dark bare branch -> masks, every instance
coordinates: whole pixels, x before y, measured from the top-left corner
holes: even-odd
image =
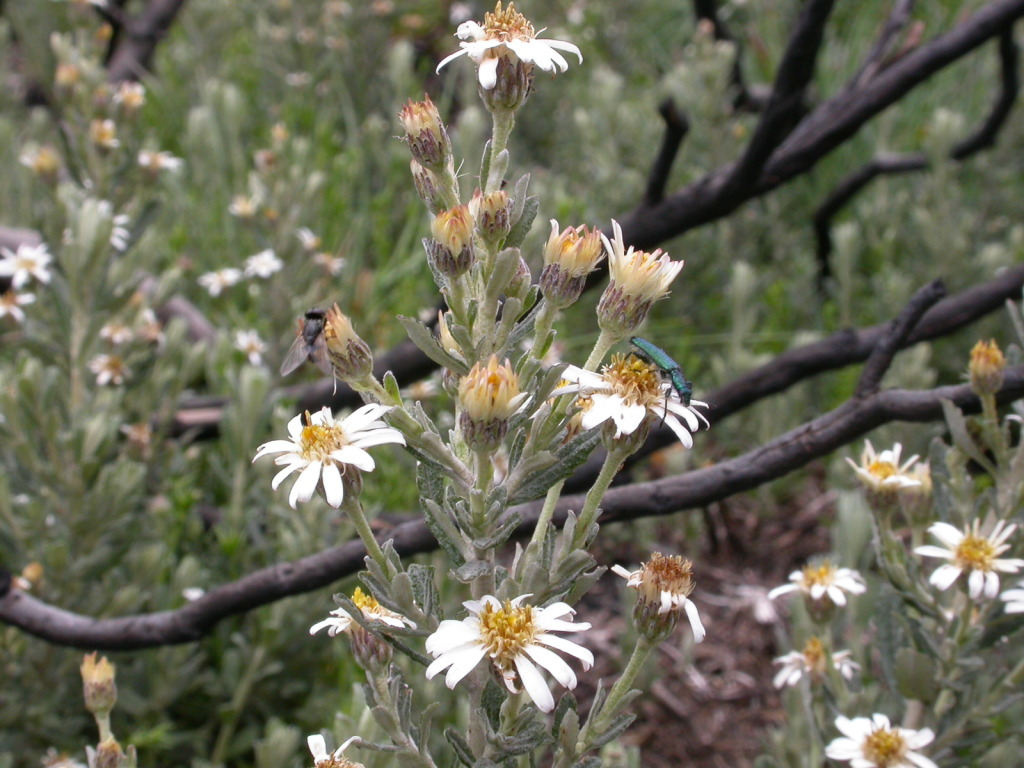
[[[747,186],[723,189],[734,172],[735,163],[720,167],[654,206],[639,206],[619,218],[625,242],[640,249],[649,249],[694,228],[726,216],[749,200],[767,193],[811,169],[823,158],[854,135],[864,124],[936,73],[991,39],[1001,34],[1024,14],[1024,0],[993,0],[953,29],[919,46],[888,66],[856,92],[840,94],[819,105],[804,119],[772,154],[757,179]]]
[[[914,6],[914,0],[897,0],[879,35],[858,71],[851,79],[846,88],[850,90],[854,90],[875,76],[880,69],[884,66],[886,58],[891,55],[898,37],[908,22]]]
[[[930,165],[929,156],[922,152],[900,154],[882,153],[841,181],[815,213],[813,221],[817,244],[816,251],[819,268],[819,279],[823,281],[831,274],[830,258],[833,246],[831,228],[834,217],[866,186],[878,176],[903,174],[927,169]],[[976,130],[953,147],[949,156],[956,161],[962,161],[977,153],[994,145],[999,132],[1008,119],[1019,93],[1019,51],[1014,39],[1012,26],[1007,28],[999,35],[998,46],[1001,73],[999,93],[989,113]]]
[[[897,318],[887,323],[881,339],[869,355],[855,389],[854,397],[859,399],[875,393],[880,387],[882,378],[888,370],[897,351],[905,346],[907,339],[920,321],[927,310],[946,295],[946,289],[941,280],[935,280],[917,291]]]
[[[797,20],[779,68],[770,98],[752,138],[742,158],[735,165],[721,193],[731,193],[734,187],[746,187],[759,177],[765,165],[773,152],[797,124],[806,110],[805,100],[806,90],[813,77],[826,23],[836,0],[807,0]]]
[[[107,66],[107,77],[110,82],[119,82],[127,80],[138,80],[149,71],[153,56],[159,43],[168,33],[176,17],[185,4],[186,0],[150,0],[145,9],[138,16],[122,18],[120,41],[110,56]]]
[[[665,130],[658,155],[651,168],[643,200],[645,205],[654,205],[663,199],[670,172],[681,145],[690,127],[689,122],[684,112],[678,109],[674,101],[669,97],[659,107],[659,112],[665,123]]]
[[[736,109],[752,112],[759,112],[766,106],[768,94],[747,87],[742,71],[741,60],[742,51],[739,42],[722,19],[718,11],[718,0],[694,0],[694,12],[697,18],[711,26],[715,40],[728,42],[735,46],[735,54],[731,74],[732,83],[736,90],[733,105]]]
[[[949,400],[965,411],[976,412],[980,405],[968,384],[923,391],[888,390],[852,401],[740,457],[670,478],[611,489],[602,501],[604,523],[672,513],[712,503],[783,476],[891,421],[932,421],[942,418],[942,400]],[[100,650],[126,650],[193,642],[207,633],[218,621],[293,595],[305,593],[355,574],[362,566],[366,551],[360,542],[356,541],[292,562],[268,567],[211,591],[195,602],[176,610],[107,619],[88,617],[58,608],[14,588],[0,597],[0,621],[47,641],[61,645]],[[402,557],[433,550],[437,545],[422,520],[399,525],[387,534]],[[1003,404],[1024,396],[1024,366],[1007,369],[1004,386],[997,399]],[[518,506],[524,520],[519,533],[527,536],[540,514],[541,502]],[[569,510],[581,508],[582,494],[562,497],[555,518],[560,525]]]

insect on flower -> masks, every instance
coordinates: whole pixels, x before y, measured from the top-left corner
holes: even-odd
[[[321,309],[310,309],[299,321],[299,332],[280,367],[280,372],[283,377],[292,372],[308,359],[312,360],[323,373],[330,376],[334,375],[328,355],[326,340],[324,334],[327,312]]]
[[[688,407],[691,401],[692,393],[692,383],[686,380],[679,364],[663,350],[645,339],[635,336],[630,339],[631,345],[638,351],[641,357],[659,368],[663,376],[668,379],[683,405]]]

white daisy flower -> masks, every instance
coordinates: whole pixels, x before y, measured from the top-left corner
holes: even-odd
[[[134,333],[130,327],[119,321],[111,321],[103,326],[100,330],[100,337],[108,341],[115,346],[127,343],[133,339]]]
[[[268,278],[282,269],[283,263],[276,255],[272,249],[266,249],[258,253],[247,258],[245,265],[245,277],[253,277]]]
[[[1015,530],[1017,525],[999,521],[988,536],[980,533],[980,521],[976,520],[962,531],[947,523],[937,521],[927,530],[947,548],[930,545],[916,547],[915,553],[922,556],[943,558],[949,561],[937,569],[928,580],[941,592],[949,588],[964,572],[968,573],[968,591],[972,600],[995,598],[999,590],[999,572],[1016,573],[1024,566],[1024,559],[997,557],[1011,547],[1005,543]]]
[[[46,244],[35,245],[19,244],[15,252],[5,248],[0,248],[0,277],[10,277],[13,289],[20,289],[33,279],[45,284],[50,282],[52,276],[50,268],[52,257],[49,253]]]
[[[337,256],[324,252],[319,252],[313,255],[313,261],[327,272],[330,276],[337,276],[345,266],[347,260],[342,256]]]
[[[0,318],[6,317],[10,317],[16,322],[20,324],[24,322],[26,316],[21,307],[28,304],[35,302],[35,298],[34,294],[28,293],[19,293],[13,290],[8,290],[0,296]]]
[[[557,632],[579,632],[590,628],[590,623],[574,623],[571,618],[575,612],[567,603],[557,602],[542,609],[523,603],[531,595],[527,594],[503,603],[492,595],[463,603],[471,614],[461,621],[445,620],[426,641],[426,651],[436,658],[425,671],[428,679],[447,669],[445,684],[452,689],[487,656],[509,691],[518,692],[521,686],[541,711],[550,712],[554,707],[554,698],[536,666],[544,668],[563,686],[571,690],[576,687],[577,678],[570,666],[551,649],[573,656],[581,662],[585,671],[594,664],[593,654],[582,646],[553,634]]]
[[[827,560],[819,566],[807,565],[801,570],[792,572],[789,577],[790,583],[772,589],[768,594],[769,600],[791,592],[802,592],[815,601],[820,601],[826,598],[834,604],[841,607],[846,605],[846,593],[861,594],[867,590],[862,578],[857,571],[846,568],[836,568]]]
[[[210,296],[215,297],[219,296],[225,289],[238,283],[242,277],[242,272],[236,268],[225,268],[201,275],[198,279],[198,284],[207,289]]]
[[[631,434],[643,424],[645,419],[662,420],[670,427],[686,449],[693,446],[692,434],[703,424],[709,427],[708,420],[695,408],[707,406],[706,402],[691,400],[689,405],[684,405],[669,382],[664,381],[658,368],[634,355],[615,355],[600,374],[569,365],[561,376],[575,385],[557,388],[552,396],[577,392],[585,399],[585,408],[582,417],[582,428],[586,431],[611,419],[615,426],[615,438]]]
[[[206,590],[200,587],[187,587],[182,590],[182,596],[189,602],[193,602],[205,596]]]
[[[138,165],[153,175],[157,175],[162,171],[168,171],[175,172],[179,170],[183,167],[183,160],[166,151],[152,151],[144,150],[139,152],[138,157]]]
[[[920,488],[922,484],[919,473],[913,468],[919,457],[916,454],[901,464],[900,460],[902,448],[901,443],[895,443],[893,448],[876,453],[870,441],[866,441],[859,465],[848,457],[846,459],[863,485],[868,501],[872,506],[889,507],[897,502],[899,493],[909,488]]]
[[[779,688],[796,685],[803,676],[808,675],[813,682],[820,683],[826,676],[826,654],[821,640],[817,637],[810,637],[802,651],[793,651],[773,660],[773,664],[782,665],[773,680],[774,687]],[[850,680],[861,667],[851,659],[852,652],[848,650],[833,652],[831,656],[833,665],[843,678]]]
[[[343,752],[359,737],[351,737],[343,743],[332,754],[327,751],[325,738],[319,734],[307,736],[307,744],[314,760],[314,768],[362,768],[362,764],[352,762],[345,758]]]
[[[686,614],[691,626],[695,642],[701,643],[706,633],[696,606],[689,598],[695,586],[692,576],[692,563],[680,556],[666,556],[655,551],[649,561],[641,564],[639,569],[631,572],[619,565],[614,565],[610,570],[627,580],[627,585],[639,592],[637,609],[634,613],[641,631],[654,635],[671,632],[675,625],[676,616],[671,616],[668,622],[656,617],[668,614],[678,614],[681,608]],[[657,616],[650,615],[655,608]]]
[[[363,618],[373,622],[378,622],[391,627],[400,628],[404,626],[415,628],[415,623],[405,617],[390,610],[383,606],[373,597],[363,592],[358,586],[353,592],[352,601],[361,610]],[[340,608],[330,611],[330,617],[313,625],[308,632],[312,635],[327,627],[329,637],[334,637],[342,633],[347,633],[359,625],[345,609]]]
[[[146,98],[146,94],[144,85],[136,81],[124,81],[119,84],[117,91],[114,94],[112,100],[114,104],[121,105],[128,111],[133,112],[139,109],[145,104]]]
[[[121,386],[130,372],[124,361],[119,355],[111,354],[99,354],[88,363],[90,371],[96,375],[96,382],[98,386],[114,385]]]
[[[1007,590],[1000,594],[1000,599],[1006,603],[1004,611],[1008,614],[1024,613],[1024,581],[1018,583],[1017,588]]]
[[[535,66],[546,72],[564,71],[568,70],[568,62],[558,51],[565,51],[577,56],[582,64],[582,54],[576,45],[564,41],[537,38],[532,24],[516,10],[512,2],[503,10],[499,1],[493,13],[486,13],[483,25],[473,21],[466,21],[459,25],[456,35],[460,40],[460,50],[442,60],[437,67],[437,72],[450,62],[465,54],[478,65],[478,78],[481,87],[486,90],[493,90],[497,81],[498,62],[502,58],[509,58],[514,63],[520,61],[527,65]]]
[[[321,238],[314,233],[310,228],[304,227],[299,229],[296,233],[304,250],[311,253],[317,251],[321,245]]]
[[[235,337],[235,348],[245,354],[250,365],[257,366],[261,364],[263,354],[266,350],[266,345],[255,330],[237,330],[234,335]]]
[[[345,495],[341,476],[349,467],[368,472],[374,470],[375,462],[365,449],[390,442],[405,445],[405,439],[399,431],[386,425],[379,417],[391,410],[389,406],[369,403],[336,422],[330,409],[325,407],[318,413],[298,415],[288,423],[289,440],[274,440],[260,446],[253,461],[268,455],[279,454],[274,463],[284,467],[273,479],[272,488],[276,490],[283,480],[296,471],[301,471],[289,494],[289,505],[295,509],[297,501],[307,502],[321,485],[327,502],[333,508],[339,508]]]
[[[259,196],[255,195],[248,197],[244,195],[235,195],[230,204],[228,210],[234,216],[241,219],[252,219],[258,210],[260,203]]]
[[[851,719],[841,716],[836,719],[835,725],[844,736],[833,740],[826,748],[826,754],[830,759],[850,762],[853,768],[938,768],[937,764],[920,754],[918,750],[932,742],[935,736],[930,729],[914,730],[891,726],[886,715],[876,714],[869,718],[857,718]]]

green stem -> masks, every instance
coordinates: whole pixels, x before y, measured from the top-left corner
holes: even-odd
[[[266,653],[266,648],[262,645],[257,645],[250,657],[249,662],[232,698],[227,713],[226,721],[220,729],[210,760],[212,765],[224,765],[225,757],[242,714],[247,700],[255,684]]]
[[[368,554],[382,569],[386,573],[395,574],[374,535],[358,498],[355,494],[346,494],[341,506],[354,525],[358,534],[366,549]]]
[[[588,359],[583,367],[586,370],[595,371],[600,364],[604,359],[609,349],[620,340],[619,336],[608,332],[607,330],[602,330]]]
[[[577,741],[576,748],[576,755],[581,755],[589,749],[592,741],[606,731],[612,719],[619,714],[618,710],[622,700],[630,691],[639,672],[655,646],[644,635],[639,635],[630,659],[618,680],[614,684],[596,717],[589,717]]]
[[[547,342],[554,321],[557,315],[557,309],[546,300],[543,299],[535,322],[534,329],[533,355],[539,359],[540,351]]]
[[[388,736],[396,746],[400,747],[414,759],[410,762],[403,760],[402,765],[419,765],[425,768],[437,768],[434,762],[428,754],[423,754],[412,736],[404,731],[401,726],[401,720],[396,704],[391,695],[388,675],[367,670],[367,677],[376,697],[378,705],[387,712],[388,724]]]
[[[548,491],[529,544],[525,551],[517,572],[517,577],[521,579],[527,572],[530,565],[541,550],[565,481],[563,478],[552,486]]]
[[[489,163],[489,171],[485,186],[484,193],[496,192],[500,189],[503,178],[497,167],[496,158],[507,146],[509,136],[514,126],[515,120],[514,111],[505,109],[495,109],[492,113],[492,132]]]
[[[574,550],[582,547],[587,536],[590,528],[596,520],[600,512],[599,504],[618,471],[625,456],[623,452],[613,449],[607,453],[598,477],[588,492],[576,526],[572,544]]]

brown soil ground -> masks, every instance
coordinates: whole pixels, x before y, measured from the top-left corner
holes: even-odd
[[[670,518],[658,524],[657,538],[667,554],[681,554],[693,560],[697,587],[693,595],[708,633],[705,642],[694,646],[685,619],[648,662],[643,696],[638,700],[638,719],[622,738],[625,744],[639,745],[644,768],[744,768],[762,753],[767,732],[784,721],[779,697],[772,684],[774,658],[790,650],[779,646],[779,637],[785,637],[785,602],[774,605],[765,597],[768,590],[787,581],[790,572],[830,546],[826,522],[833,512],[833,499],[814,478],[809,478],[797,498],[789,499],[782,508],[766,510],[749,498],[732,499],[704,510],[705,540],[696,544],[683,540],[682,525]],[[609,573],[586,598],[586,617],[595,627],[586,634],[598,660],[595,673],[586,679],[612,681],[624,662],[623,638],[630,630],[620,607],[621,580]],[[623,547],[621,540],[614,550],[598,553],[599,562],[639,563],[651,553]],[[593,691],[580,684],[581,709],[588,707]]]

